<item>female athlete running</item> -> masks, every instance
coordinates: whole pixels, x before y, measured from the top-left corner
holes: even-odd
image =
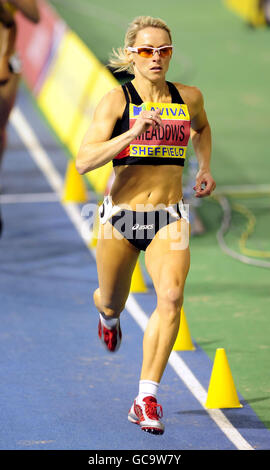
[[[119,318],[129,294],[132,275],[141,249],[145,251],[145,264],[153,282],[157,298],[157,305],[149,320],[143,339],[143,359],[138,393],[127,416],[130,421],[140,425],[142,430],[157,434],[164,433],[164,425],[161,420],[162,410],[156,399],[158,387],[178,333],[184,287],[190,264],[188,211],[182,200],[182,173],[190,134],[199,165],[195,189],[195,197],[203,197],[211,194],[216,185],[210,171],[211,133],[205,110],[202,94],[198,88],[166,81],[166,76],[173,53],[173,48],[170,29],[162,20],[149,17],[138,17],[130,25],[126,34],[124,49],[115,50],[111,63],[117,70],[129,70],[135,75],[133,80],[108,92],[98,105],[92,122],[83,140],[76,161],[78,171],[83,174],[112,161],[115,173],[115,179],[110,192],[100,209],[100,230],[96,255],[99,287],[94,293],[94,301],[100,315],[98,332],[101,340],[109,351],[116,351],[120,345],[122,335]]]
[[[4,151],[6,146],[6,128],[10,114],[14,104],[20,77],[20,61],[16,54],[16,26],[15,15],[16,11],[20,11],[27,18],[36,24],[39,20],[39,14],[36,0],[9,0],[11,1],[0,0],[0,169],[3,158]],[[0,236],[2,229],[2,222],[0,217]]]

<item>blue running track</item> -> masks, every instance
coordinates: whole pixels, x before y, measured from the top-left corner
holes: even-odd
[[[92,294],[97,285],[95,260],[43,171],[38,167],[12,120],[9,125],[9,146],[5,157],[1,179],[1,201],[4,229],[0,244],[0,307],[1,313],[0,372],[1,388],[0,401],[1,413],[0,450],[202,450],[270,449],[270,433],[242,397],[243,409],[218,410],[216,420],[209,414],[172,365],[168,365],[161,383],[158,400],[163,406],[165,429],[164,436],[155,436],[142,432],[139,427],[128,422],[127,413],[137,392],[142,356],[142,328],[130,311],[125,310],[122,315],[123,342],[119,351],[111,356],[100,344],[97,334],[98,317],[92,302]],[[17,105],[58,174],[64,179],[67,161],[65,152],[33,104],[23,87],[18,96]],[[197,344],[195,351],[177,352],[174,359],[180,358],[206,391],[213,364]],[[148,293],[132,296],[147,318],[155,307],[155,296],[150,283]],[[224,419],[229,425],[228,433],[224,433]]]

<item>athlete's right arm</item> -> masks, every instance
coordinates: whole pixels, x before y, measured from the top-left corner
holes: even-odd
[[[117,137],[111,138],[112,133],[117,120],[122,117],[126,103],[125,97],[121,88],[115,88],[104,96],[95,111],[91,124],[82,141],[76,160],[76,168],[80,174],[84,174],[102,166],[109,162],[118,154],[123,150],[139,135],[152,125],[158,125],[159,119],[156,112],[152,112],[153,117],[149,120],[148,116],[149,112],[143,111],[132,128]]]
[[[125,101],[122,91],[117,88],[111,91],[104,96],[96,108],[91,124],[83,139],[76,159],[76,167],[79,173],[83,174],[102,166],[109,162],[131,142],[133,138],[131,132],[127,132],[110,140],[116,121],[124,111]]]

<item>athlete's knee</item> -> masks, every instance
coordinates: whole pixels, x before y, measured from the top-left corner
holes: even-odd
[[[184,295],[183,291],[183,287],[179,284],[175,283],[165,287],[158,292],[157,293],[158,307],[161,312],[168,316],[179,316],[183,302]]]
[[[175,285],[167,288],[165,292],[165,299],[168,300],[166,301],[175,305],[179,305],[182,303],[183,299],[183,290],[180,285]]]

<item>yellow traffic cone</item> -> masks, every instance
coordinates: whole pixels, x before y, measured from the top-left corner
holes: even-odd
[[[86,186],[84,182],[83,178],[78,172],[75,165],[75,161],[71,159],[68,163],[67,168],[63,192],[62,201],[65,202],[83,203],[88,201],[88,196]]]
[[[177,351],[186,350],[194,350],[196,349],[193,344],[190,333],[183,307],[182,306],[180,320],[180,325],[177,337],[175,343],[173,347],[173,350]]]
[[[139,260],[138,259],[132,276],[130,291],[132,293],[142,293],[147,292],[147,288],[144,279]]]
[[[239,401],[230,368],[224,348],[217,348],[213,366],[213,367],[209,384],[207,399],[205,405],[206,408],[241,408],[242,406]]]

